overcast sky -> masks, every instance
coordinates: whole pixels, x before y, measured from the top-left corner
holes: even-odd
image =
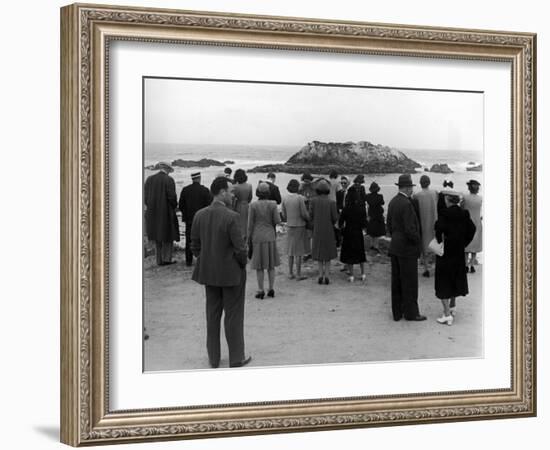
[[[145,83],[145,139],[147,143],[200,144],[302,145],[313,140],[339,142],[364,140],[394,147],[451,150],[483,150],[483,93],[419,91],[346,87],[335,87],[233,82],[156,79],[147,79]]]

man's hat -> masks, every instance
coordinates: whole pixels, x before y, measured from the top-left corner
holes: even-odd
[[[416,185],[412,183],[412,178],[410,174],[403,174],[399,176],[398,183],[394,183],[399,187],[411,187]]]
[[[191,174],[191,178],[192,180],[197,179],[201,177],[201,173],[200,172],[196,172]]]
[[[479,186],[481,184],[476,180],[472,179],[470,180],[465,184],[470,185],[475,185]]]
[[[171,165],[168,162],[162,161],[158,163],[157,166],[159,169],[163,169],[169,172],[173,172],[174,170]]]

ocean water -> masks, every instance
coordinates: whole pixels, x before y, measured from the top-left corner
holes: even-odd
[[[299,151],[302,146],[236,145],[203,145],[181,144],[146,144],[144,155],[144,166],[153,165],[160,161],[172,161],[179,158],[189,160],[198,160],[204,158],[209,158],[221,161],[230,160],[235,162],[229,165],[234,171],[238,168],[247,170],[259,165],[274,163],[284,163],[295,153]],[[466,182],[472,178],[478,180],[481,184],[480,193],[483,194],[483,172],[469,172],[465,169],[472,163],[478,164],[483,163],[483,151],[460,151],[413,149],[400,149],[409,157],[422,165],[412,177],[417,186],[415,189],[419,189],[419,179],[422,174],[426,174],[430,176],[432,183],[431,187],[437,190],[442,189],[442,184],[445,179],[452,180],[457,191],[467,192]],[[199,170],[202,175],[202,184],[208,187],[213,179],[223,171],[223,167],[193,168],[183,168],[175,167],[172,176],[175,180],[178,194],[183,187],[191,182],[190,174]],[[376,181],[381,186],[381,192],[387,203],[397,192],[395,184],[400,174],[365,174],[367,191],[371,181]],[[430,167],[435,163],[447,163],[455,173],[445,175],[436,173],[424,172],[423,167]],[[279,187],[283,198],[286,193],[286,187],[290,179],[301,177],[296,174],[278,173],[276,183]],[[248,173],[248,182],[254,186],[260,181],[265,179],[266,173]],[[144,179],[155,172],[144,169]]]

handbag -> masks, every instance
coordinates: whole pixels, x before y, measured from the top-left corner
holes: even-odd
[[[444,242],[438,243],[436,238],[433,238],[428,245],[428,247],[432,252],[438,256],[443,256],[444,252]]]

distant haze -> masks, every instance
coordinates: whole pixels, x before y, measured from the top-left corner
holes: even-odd
[[[175,144],[181,143],[225,145],[231,144],[254,145],[290,145],[301,146],[311,141],[340,142],[365,140],[398,148],[417,148],[455,151],[466,150],[482,151],[483,147],[483,93],[400,90],[374,88],[304,85],[160,79],[145,79],[145,139],[146,143]]]

